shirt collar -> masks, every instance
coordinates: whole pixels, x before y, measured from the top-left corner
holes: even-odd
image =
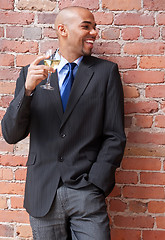
[[[60,57],[60,64],[59,64],[57,69],[58,73],[64,68],[65,68],[65,66],[68,62],[61,54],[61,57],[57,51],[56,55],[57,53],[57,58]],[[83,56],[80,57],[73,62],[75,63],[79,66],[83,58]]]

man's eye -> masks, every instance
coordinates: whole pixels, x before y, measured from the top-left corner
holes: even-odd
[[[89,29],[89,26],[87,25],[81,26],[85,29]]]

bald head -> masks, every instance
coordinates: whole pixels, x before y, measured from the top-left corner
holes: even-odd
[[[59,46],[61,54],[69,61],[69,59],[74,60],[81,56],[86,55],[90,55],[93,47],[93,44],[95,40],[97,33],[95,27],[96,25],[94,17],[92,13],[87,9],[82,7],[72,6],[62,9],[57,16],[55,22],[55,27],[59,41]]]
[[[63,24],[68,26],[68,25],[72,24],[73,20],[79,16],[84,13],[84,14],[88,12],[88,14],[89,14],[93,15],[92,14],[89,10],[83,7],[75,6],[70,6],[72,7],[67,7],[61,10],[56,17],[55,22],[55,29],[58,30],[58,26],[59,24]]]

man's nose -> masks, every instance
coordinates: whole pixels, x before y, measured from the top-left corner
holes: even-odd
[[[90,34],[94,36],[95,38],[97,35],[98,34],[96,29],[92,28],[90,32]]]

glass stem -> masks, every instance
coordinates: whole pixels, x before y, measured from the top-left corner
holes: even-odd
[[[50,85],[50,79],[51,73],[49,71],[48,74],[46,85]]]

